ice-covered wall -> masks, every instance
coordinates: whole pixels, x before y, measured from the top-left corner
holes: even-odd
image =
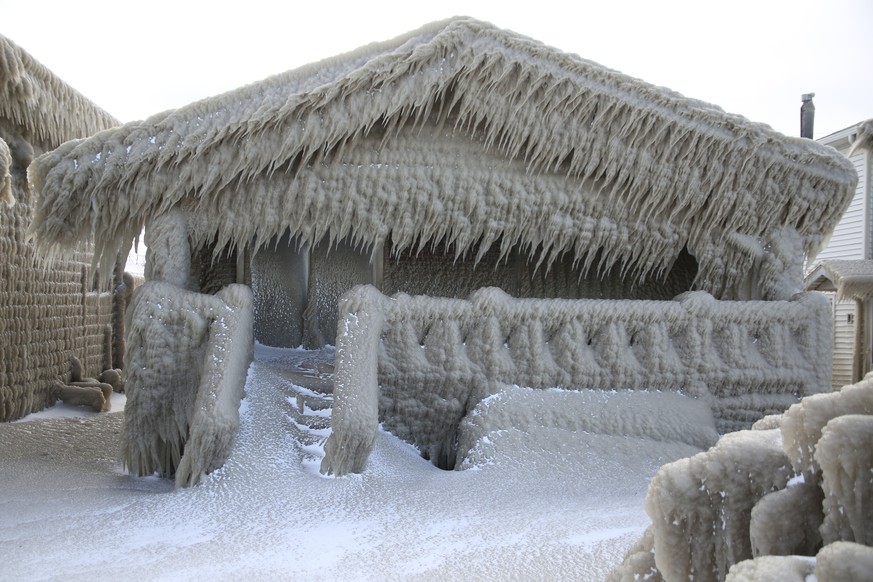
[[[307,301],[308,271],[308,246],[299,247],[286,236],[256,251],[252,259],[252,288],[254,296],[254,334],[255,340],[265,345],[280,347],[300,347],[303,342],[303,311]]]
[[[622,266],[618,265],[602,273],[582,271],[571,256],[558,257],[547,267],[525,253],[513,249],[501,257],[501,243],[496,242],[474,262],[479,253],[472,250],[459,256],[441,244],[420,249],[394,252],[389,244],[384,256],[384,278],[380,288],[386,296],[398,293],[443,297],[464,298],[477,289],[484,287],[498,287],[514,297],[534,298],[593,299],[643,299],[668,300],[691,289],[697,272],[696,261],[686,252],[681,253],[678,260],[666,274],[641,281],[627,275]]]
[[[39,199],[29,184],[26,173],[34,157],[69,140],[79,139],[118,124],[116,120],[70,87],[15,43],[0,35],[0,421],[13,420],[52,405],[57,400],[53,385],[59,378],[68,379],[71,358],[76,358],[83,364],[87,375],[99,376],[107,359],[104,344],[104,331],[111,320],[112,300],[107,277],[96,284],[91,267],[94,247],[80,240],[64,246],[64,255],[48,261],[37,252],[36,243],[27,236]]]
[[[310,255],[306,313],[304,313],[304,344],[308,347],[320,347],[327,344],[334,345],[336,340],[339,298],[356,285],[374,283],[373,274],[374,270],[369,250],[354,246],[345,241],[333,241],[326,239],[313,247]]]
[[[113,298],[105,279],[95,289],[93,273],[90,267],[92,257],[89,246],[79,243],[64,256],[45,262],[26,235],[32,216],[35,197],[26,184],[25,170],[34,150],[19,137],[0,131],[0,191],[3,187],[3,173],[7,173],[10,205],[5,203],[0,192],[0,421],[14,420],[53,405],[57,399],[53,386],[56,379],[68,377],[70,360],[75,357],[84,365],[86,375],[96,376],[102,372],[105,359],[104,330],[112,321]],[[16,145],[10,151],[3,136],[9,137]],[[9,154],[8,162],[3,160],[3,149]]]
[[[334,424],[322,471],[343,472],[348,466],[362,466],[369,450],[331,445],[346,439],[365,444],[372,439],[379,421],[389,430],[419,447],[425,457],[442,467],[453,467],[457,454],[457,428],[461,419],[502,382],[537,388],[555,387],[602,389],[663,389],[708,399],[720,431],[746,427],[765,414],[782,412],[802,395],[825,391],[830,378],[827,350],[831,334],[828,303],[817,294],[803,294],[788,302],[720,302],[703,292],[688,293],[672,301],[626,301],[513,299],[494,287],[477,291],[467,300],[404,296],[385,297],[371,287],[358,287],[342,298],[334,402],[351,421]],[[358,330],[364,317],[378,322]]]
[[[191,274],[193,289],[206,294],[214,294],[224,287],[235,283],[251,285],[251,267],[250,254],[243,244],[233,250],[217,253],[213,252],[213,245],[204,245],[192,253],[192,263]]]
[[[12,163],[11,153],[5,140],[0,139],[0,201],[9,206],[13,205],[15,200],[12,190],[12,177],[11,173]]]
[[[125,366],[127,372],[125,422],[122,447],[125,466],[138,475],[175,475],[177,487],[196,484],[203,475],[221,466],[227,458],[239,421],[238,410],[248,366],[252,357],[252,291],[244,285],[229,285],[213,296],[185,289],[190,282],[190,249],[188,244],[187,217],[176,210],[151,222],[146,229],[147,257],[146,282],[135,291],[128,310],[126,323],[127,343]]]
[[[868,375],[863,381],[834,392],[808,396],[778,417],[768,418],[758,430],[743,431],[723,436],[717,445],[707,452],[663,466],[650,484],[645,507],[653,519],[650,531],[609,579],[615,581],[655,575],[667,580],[806,580],[869,580],[873,575],[873,415],[873,375]],[[644,559],[651,551],[655,562]]]
[[[398,293],[443,297],[464,298],[477,289],[483,287],[499,287],[515,297],[519,295],[521,259],[514,251],[501,260],[498,245],[494,245],[474,264],[475,253],[470,252],[460,257],[440,243],[418,250],[410,249],[395,253],[389,244],[384,257],[383,280],[380,288],[386,296]]]

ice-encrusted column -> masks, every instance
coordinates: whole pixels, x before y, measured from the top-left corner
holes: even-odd
[[[381,295],[373,286],[362,286],[355,288],[344,296],[340,304],[340,323],[337,330],[336,369],[334,381],[334,404],[331,421],[332,433],[325,445],[325,456],[320,469],[322,473],[341,475],[363,471],[375,440],[379,425],[378,410],[379,391],[377,373],[378,350],[382,326],[383,314],[380,308]]]
[[[250,289],[243,285],[230,285],[214,296],[187,291],[191,266],[186,217],[181,211],[172,211],[151,221],[146,230],[147,246],[146,283],[135,291],[127,313],[125,362],[127,402],[122,448],[125,465],[139,475],[159,474],[176,477],[176,486],[195,485],[205,474],[222,465],[227,458],[239,422],[238,409],[252,352],[252,297]]]

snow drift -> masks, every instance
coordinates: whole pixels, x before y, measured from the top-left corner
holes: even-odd
[[[666,392],[631,390],[614,391],[602,390],[563,390],[555,388],[539,389],[502,385],[497,392],[479,402],[462,420],[458,429],[457,459],[455,465],[462,469],[480,465],[487,461],[483,456],[483,443],[490,442],[494,434],[503,431],[519,431],[523,433],[538,433],[538,444],[545,447],[545,433],[550,429],[559,439],[552,448],[559,451],[562,440],[573,440],[583,433],[640,439],[651,442],[682,443],[698,449],[705,449],[717,442],[718,436],[710,408],[706,401],[687,397],[675,392]]]

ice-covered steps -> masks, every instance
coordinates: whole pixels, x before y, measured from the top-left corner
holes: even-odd
[[[299,392],[292,396],[289,395],[288,400],[292,405],[293,409],[293,417],[297,424],[302,425],[313,431],[322,431],[330,428],[330,421],[332,410],[332,398],[319,397],[310,393],[303,393]]]
[[[321,350],[317,351],[290,350],[282,353],[282,358],[276,358],[273,353],[267,353],[267,357],[259,358],[268,379],[281,393],[281,411],[287,423],[286,428],[291,439],[294,443],[303,465],[317,472],[324,454],[324,443],[331,433],[331,417],[333,402],[333,351]]]

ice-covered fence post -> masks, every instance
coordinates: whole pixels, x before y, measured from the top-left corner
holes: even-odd
[[[337,329],[336,360],[334,383],[334,405],[332,415],[332,433],[325,446],[325,455],[320,469],[323,474],[343,475],[351,472],[358,473],[364,470],[378,430],[378,409],[379,389],[377,373],[379,345],[384,317],[382,305],[383,297],[375,287],[367,285],[354,287],[342,297],[339,304],[340,316]]]

